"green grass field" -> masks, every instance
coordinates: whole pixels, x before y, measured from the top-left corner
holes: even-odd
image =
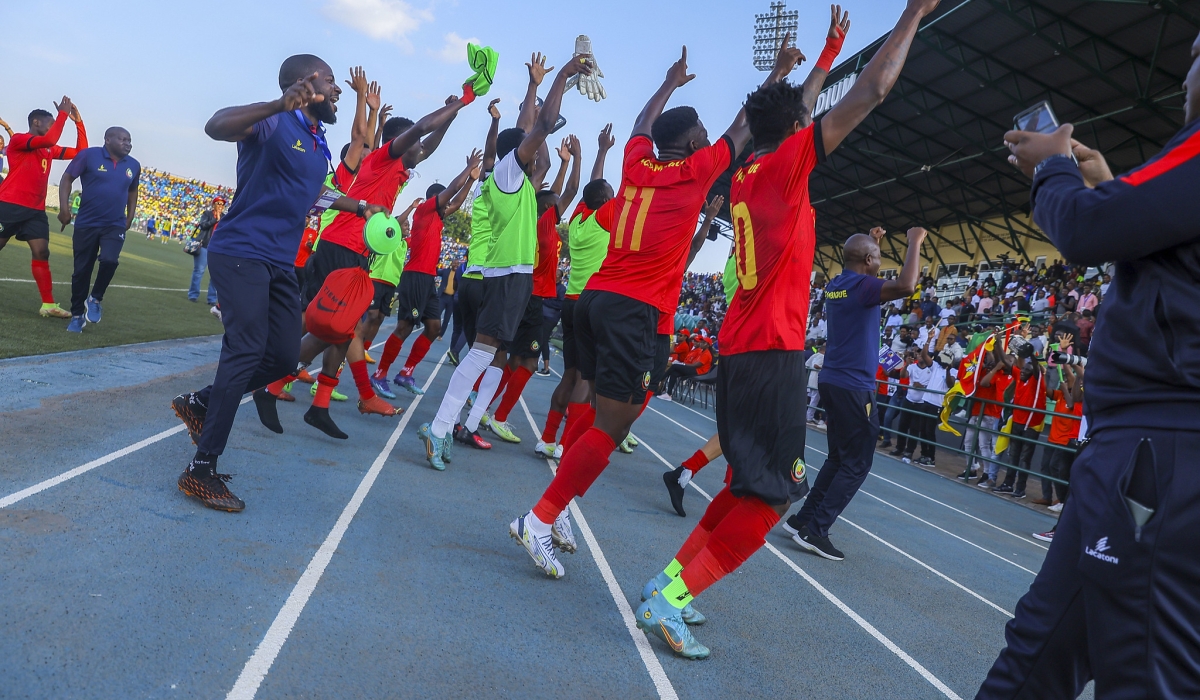
[[[204,302],[208,281],[206,272],[199,303],[188,302],[186,290],[190,283],[193,261],[177,242],[146,241],[144,234],[130,231],[123,248],[118,269],[103,302],[103,321],[99,324],[89,324],[81,335],[66,332],[67,320],[42,318],[38,314],[40,299],[31,277],[29,247],[13,238],[0,253],[0,279],[21,281],[0,281],[0,358],[24,356],[159,340],[220,334],[222,327]],[[70,305],[70,279],[73,269],[71,226],[63,233],[56,232],[60,225],[51,216],[50,265],[53,276],[55,300],[66,310]],[[128,289],[123,286],[166,288],[179,291]]]

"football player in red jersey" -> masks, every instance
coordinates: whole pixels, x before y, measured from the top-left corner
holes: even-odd
[[[51,273],[49,266],[49,221],[44,211],[51,160],[71,160],[88,145],[85,128],[78,110],[66,95],[55,106],[58,113],[56,118],[44,110],[34,110],[28,115],[29,133],[11,135],[7,150],[9,174],[0,184],[0,250],[13,237],[28,244],[32,254],[31,271],[42,300],[40,316],[70,319],[72,315],[54,302]],[[77,143],[73,149],[56,145],[68,118],[75,122]]]
[[[643,588],[644,601],[634,616],[639,627],[666,642],[676,654],[688,658],[707,658],[709,649],[695,640],[688,628],[698,614],[691,607],[691,599],[734,570],[765,543],[765,535],[808,489],[804,457],[805,423],[802,403],[794,401],[794,389],[804,383],[803,356],[815,231],[809,209],[808,175],[887,95],[899,75],[921,19],[936,7],[938,0],[910,0],[899,21],[846,96],[817,122],[802,127],[804,111],[803,90],[782,82],[765,85],[747,98],[745,109],[755,149],[752,158],[735,173],[731,186],[731,210],[734,221],[736,268],[739,284],[720,334],[722,362],[717,384],[718,435],[728,463],[725,488],[718,494],[673,561]]]

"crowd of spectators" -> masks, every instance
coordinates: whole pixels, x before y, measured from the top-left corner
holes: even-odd
[[[169,231],[177,238],[186,238],[196,231],[202,213],[211,207],[214,198],[221,196],[228,202],[232,201],[234,189],[194,179],[188,179],[149,168],[143,168],[140,179],[137,217],[134,224],[136,229],[146,231],[146,223],[153,218],[156,231]]]

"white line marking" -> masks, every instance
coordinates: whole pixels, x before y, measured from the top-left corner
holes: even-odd
[[[665,700],[677,700],[678,696],[644,633],[637,628],[632,609],[620,587],[600,546],[576,502],[573,498],[569,505],[572,516],[581,530],[590,552],[608,588],[609,593],[616,604],[625,626],[658,693],[659,697]],[[533,431],[538,434],[537,426],[523,396],[520,403]],[[547,458],[546,461],[552,472],[556,474],[556,465],[552,459]]]
[[[226,696],[227,700],[252,700],[285,643],[350,525],[373,485],[424,395],[415,397],[383,448],[365,475],[328,535],[306,568],[252,656],[247,662],[233,687]],[[427,390],[447,359],[444,353],[422,388]]]
[[[648,409],[666,419],[682,429],[703,440],[707,441],[711,437],[706,437],[699,434],[663,413],[647,405]]]
[[[871,471],[870,475],[875,477],[909,492],[943,506],[958,513],[1026,543],[1045,550],[1049,548],[1025,536],[1002,528],[987,521],[934,498],[928,496]],[[826,452],[810,447],[815,452],[827,456]]]
[[[963,700],[959,696],[917,661],[901,649],[894,643],[813,578],[793,561],[769,543],[765,543],[765,548],[776,556],[803,578],[827,599],[868,633],[917,672],[944,695],[952,700]],[[641,445],[645,447],[669,469],[675,468],[643,440],[639,438]],[[690,485],[711,502],[713,498],[693,481]]]
[[[7,496],[0,498],[0,508],[5,508],[36,494],[58,485],[101,466],[138,451],[143,448],[186,430],[186,425],[177,425],[94,460],[50,478]],[[245,396],[241,401],[239,405],[247,403],[251,400],[251,396]]]
[[[681,402],[673,401],[673,404],[692,412],[701,417],[702,417],[711,422],[716,423],[715,418],[709,416],[688,406],[683,405]]]
[[[108,288],[146,290],[157,291],[180,292],[188,292],[190,289],[182,288],[165,288],[159,287],[139,286],[115,284],[110,284]],[[0,278],[0,282],[34,283],[34,280],[30,280],[17,278]],[[64,281],[60,282],[54,282],[54,284],[65,285],[70,285],[71,281]]]

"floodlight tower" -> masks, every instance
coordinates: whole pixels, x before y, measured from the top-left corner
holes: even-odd
[[[775,58],[785,33],[791,33],[790,46],[795,46],[795,39],[798,26],[798,11],[789,11],[784,1],[771,2],[769,13],[755,14],[755,35],[753,53],[754,66],[761,71],[770,71],[774,65]]]

